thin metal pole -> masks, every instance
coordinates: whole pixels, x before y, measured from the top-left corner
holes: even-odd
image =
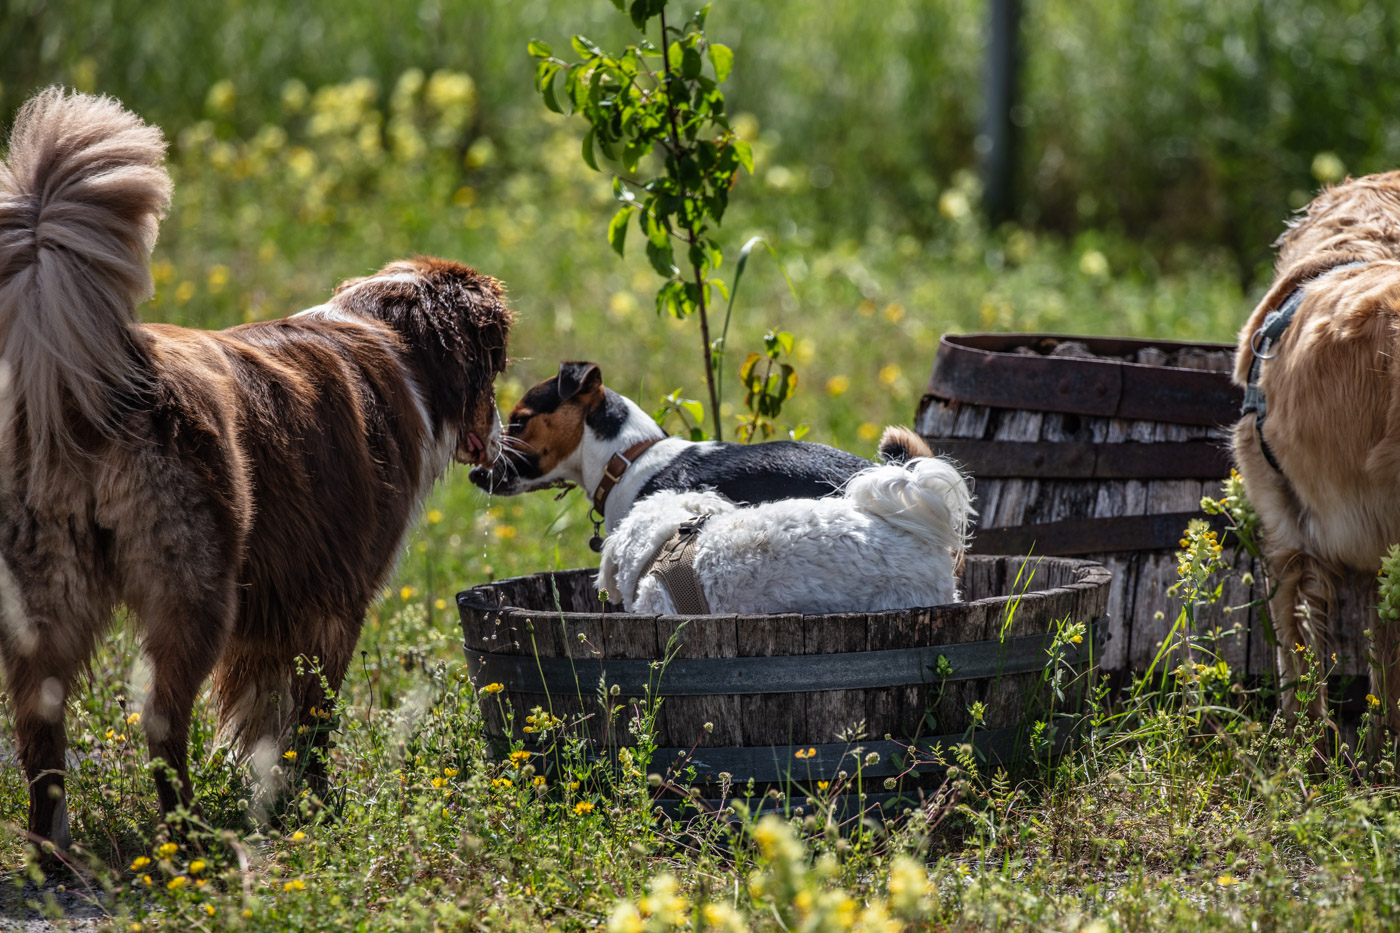
[[[1021,0],[989,0],[989,35],[982,137],[979,147],[982,151],[983,205],[989,221],[995,225],[1014,216],[1015,200],[1014,184],[1016,163],[1017,134],[1011,113],[1016,103],[1020,57],[1019,34],[1022,7]]]

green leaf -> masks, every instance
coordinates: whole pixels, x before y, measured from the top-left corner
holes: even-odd
[[[754,167],[752,148],[751,144],[741,139],[735,138],[731,141],[730,145],[740,164],[752,175]]]
[[[773,414],[776,416],[780,411],[782,402],[792,397],[796,390],[797,382],[797,376],[793,367],[787,364],[781,364],[781,373],[775,393],[775,406]]]
[[[702,64],[702,59],[698,50],[692,45],[687,45],[682,52],[681,73],[686,80],[693,80],[700,75]]]
[[[711,43],[708,48],[708,55],[714,70],[717,82],[724,82],[732,71],[734,56],[733,51],[723,44]]]
[[[579,56],[584,58],[605,57],[606,53],[595,43],[586,37],[581,35],[574,35],[571,40],[572,47]]]
[[[637,208],[631,205],[626,205],[616,212],[609,223],[608,232],[608,240],[613,249],[621,256],[625,255],[625,243],[630,213]]]
[[[595,129],[590,129],[583,139],[582,144],[582,156],[585,162],[595,171],[599,171],[594,152]]]
[[[660,244],[654,240],[649,239],[647,246],[647,256],[653,268],[660,274],[667,277],[675,275],[678,271],[674,262],[674,253],[668,238]]]
[[[651,17],[650,4],[647,0],[636,0],[631,5],[629,12],[630,17],[635,28],[644,32],[646,28],[647,20]]]
[[[562,114],[563,110],[557,100],[555,90],[555,78],[557,74],[557,69],[550,71],[546,77],[542,67],[540,78],[541,84],[541,91],[545,105],[551,111]]]
[[[648,210],[643,215],[641,222],[642,229],[648,238],[649,242],[658,247],[670,248],[670,237],[669,230],[656,216],[657,199],[652,198],[647,206]]]
[[[677,407],[683,410],[692,417],[697,424],[702,424],[704,420],[704,407],[702,403],[697,400],[689,399],[677,399]]]
[[[528,52],[532,57],[547,58],[552,56],[552,47],[547,43],[541,40],[536,39],[529,42],[527,48]]]
[[[759,354],[751,351],[747,356],[739,371],[739,378],[742,384],[752,393],[756,393],[758,389],[758,378],[755,372],[755,367],[764,358]]]
[[[621,178],[614,177],[612,184],[614,199],[620,202],[627,203],[634,203],[636,199],[634,194],[630,188],[625,184]]]

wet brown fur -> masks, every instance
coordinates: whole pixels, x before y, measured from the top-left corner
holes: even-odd
[[[263,740],[280,753],[301,725],[325,725],[313,711],[328,706],[320,677],[335,691],[345,675],[367,608],[390,574],[402,538],[424,495],[453,459],[475,463],[484,454],[466,439],[497,436],[492,380],[504,367],[510,316],[498,282],[454,262],[425,257],[391,264],[374,276],[343,284],[321,312],[212,332],[130,321],[107,348],[122,381],[67,383],[56,395],[64,425],[48,434],[62,442],[36,448],[24,381],[63,366],[32,351],[17,357],[3,341],[31,326],[21,277],[48,261],[44,275],[97,273],[50,244],[71,231],[45,229],[42,199],[61,187],[41,174],[0,192],[0,287],[22,292],[0,338],[5,366],[5,436],[0,456],[0,645],[20,759],[30,784],[30,836],[67,844],[64,703],[120,604],[127,605],[142,625],[152,684],[141,717],[152,755],[170,766],[157,780],[163,813],[193,803],[186,746],[194,699],[212,673],[222,732],[248,752]],[[43,105],[96,114],[125,127],[145,125],[104,99],[46,94]],[[102,289],[80,281],[74,293],[93,295],[94,307],[63,306],[58,313],[98,317],[131,309],[102,303]],[[144,223],[153,203],[127,197],[107,220],[111,225]],[[326,729],[312,728],[298,758],[319,779]],[[63,155],[74,162],[105,138],[96,132]],[[109,231],[96,227],[72,235],[102,239]],[[92,171],[113,171],[108,157]]]
[[[1292,688],[1306,672],[1302,647],[1309,648],[1323,672],[1332,665],[1335,589],[1342,574],[1375,573],[1389,545],[1400,542],[1400,282],[1400,171],[1351,180],[1321,192],[1280,240],[1275,281],[1241,332],[1235,372],[1235,382],[1245,385],[1254,356],[1249,342],[1267,314],[1307,282],[1305,296],[1271,359],[1263,361],[1260,381],[1268,405],[1263,435],[1281,468],[1277,472],[1265,459],[1252,414],[1241,420],[1234,432],[1234,453],[1250,499],[1260,514],[1269,569],[1277,586],[1269,606],[1279,640],[1277,660],[1287,710],[1304,711]],[[1378,633],[1371,689],[1383,702],[1389,728],[1400,734],[1400,655],[1388,628],[1373,617],[1345,622]],[[1306,712],[1317,718],[1326,718],[1326,682]],[[1367,265],[1327,273],[1338,265],[1358,261]]]

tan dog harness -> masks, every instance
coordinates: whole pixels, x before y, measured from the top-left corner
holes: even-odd
[[[694,566],[694,557],[699,534],[709,516],[702,516],[681,525],[673,536],[664,543],[652,560],[649,568],[643,576],[655,576],[670,595],[677,615],[710,615],[710,608]]]

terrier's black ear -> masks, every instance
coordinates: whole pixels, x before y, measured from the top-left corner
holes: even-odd
[[[597,390],[602,384],[601,372],[596,363],[582,361],[561,361],[557,378],[560,401],[564,401],[580,394],[588,394]]]

